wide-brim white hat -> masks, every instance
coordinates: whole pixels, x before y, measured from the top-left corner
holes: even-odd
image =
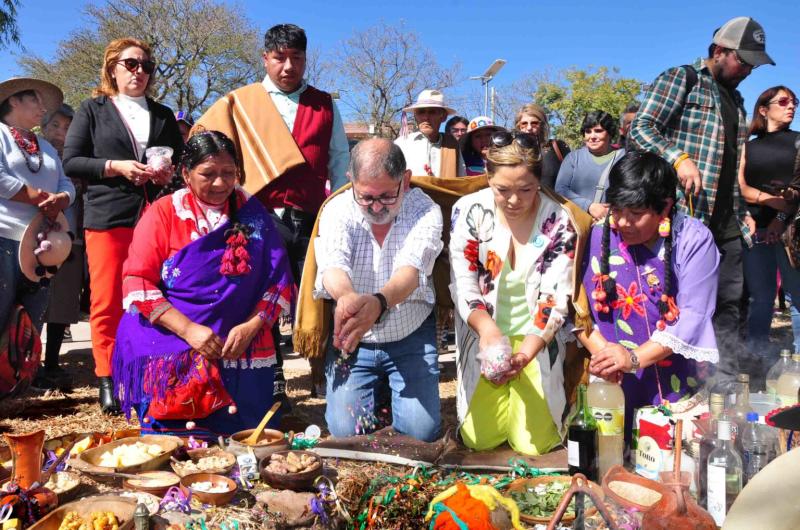
[[[0,82],[0,103],[1,103],[16,93],[27,90],[34,90],[40,95],[43,105],[48,113],[60,108],[63,102],[63,92],[55,85],[46,81],[32,78],[16,77]]]
[[[52,247],[38,256],[34,252],[39,246],[38,233],[48,229],[43,213],[38,213],[27,226],[19,244],[18,260],[21,271],[31,281],[37,283],[43,278],[50,278],[55,274],[46,270],[51,267],[60,267],[69,256],[72,248],[72,238],[69,234],[69,226],[64,213],[60,211],[55,221],[55,227],[50,227],[46,240],[51,242]]]
[[[402,109],[404,111],[411,111],[422,108],[439,108],[445,110],[448,115],[457,113],[454,109],[445,105],[444,100],[444,95],[441,91],[433,89],[425,89],[419,94],[415,103]]]

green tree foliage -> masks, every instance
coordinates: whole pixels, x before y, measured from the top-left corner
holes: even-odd
[[[3,0],[0,3],[0,47],[7,47],[12,44],[17,45],[20,43],[19,31],[16,20],[17,16],[17,8],[19,5],[19,0]]]
[[[583,140],[580,127],[586,113],[595,110],[602,110],[618,118],[628,104],[636,100],[641,91],[642,84],[638,79],[620,77],[617,69],[603,66],[593,70],[573,67],[560,71],[556,76],[541,75],[532,82],[532,100],[548,109],[554,136],[566,141],[573,147],[579,147]]]
[[[104,48],[112,40],[126,35],[148,42],[153,49],[153,59],[157,62],[156,81],[152,94],[153,98],[173,108],[200,113],[228,91],[259,79],[264,74],[260,56],[263,45],[258,31],[241,13],[245,12],[240,6],[215,0],[114,0],[99,4],[87,4],[84,10],[88,23],[60,43],[54,60],[33,56],[23,57],[19,62],[28,75],[48,80],[62,88],[66,101],[74,105],[90,96],[92,89],[98,86]]]

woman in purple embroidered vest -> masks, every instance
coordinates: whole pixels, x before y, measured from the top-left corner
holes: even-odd
[[[658,405],[665,401],[674,402],[694,394],[719,357],[711,319],[715,308],[719,255],[710,231],[699,221],[675,212],[677,177],[671,165],[655,154],[632,152],[625,155],[611,170],[606,196],[610,206],[610,215],[593,227],[589,247],[583,266],[583,283],[591,298],[595,329],[581,334],[580,339],[592,354],[590,369],[592,374],[611,380],[621,381],[625,396],[625,436],[630,439],[634,410],[645,405]]]
[[[118,330],[113,359],[114,385],[127,415],[135,407],[144,431],[214,438],[254,427],[273,402],[275,346],[269,329],[283,310],[290,311],[295,292],[286,253],[279,236],[263,205],[236,186],[240,172],[233,142],[220,132],[204,132],[191,137],[183,151],[181,172],[188,187],[155,201],[137,225],[123,273],[124,314]]]

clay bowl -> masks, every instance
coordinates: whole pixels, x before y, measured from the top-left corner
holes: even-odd
[[[602,481],[602,487],[604,492],[617,503],[626,508],[635,508],[641,512],[646,512],[652,509],[670,490],[663,484],[628,471],[622,465],[615,465],[608,470]],[[633,499],[630,499],[619,494],[612,490],[609,483],[619,481],[652,490],[661,495],[659,500],[650,505],[640,504]]]
[[[153,480],[145,480],[139,481],[135,479],[128,478],[123,481],[123,486],[126,490],[137,491],[151,494],[162,498],[171,487],[176,486],[180,483],[180,477],[172,472],[166,471],[146,471],[136,475],[146,478],[155,479]]]
[[[197,449],[186,451],[192,462],[196,463],[201,459],[205,457],[215,456],[225,459],[225,465],[215,468],[204,469],[199,471],[193,471],[185,470],[182,465],[172,460],[170,464],[173,470],[179,477],[183,477],[202,472],[215,474],[226,475],[231,471],[236,463],[236,457],[232,453],[215,448],[209,448]]]
[[[98,447],[86,450],[76,457],[71,457],[69,461],[71,466],[76,470],[88,475],[99,482],[110,484],[121,484],[120,478],[107,476],[107,474],[116,472],[132,474],[159,469],[170,459],[171,454],[183,443],[178,437],[158,435],[144,435],[146,436],[120,439]],[[140,464],[130,466],[106,467],[99,465],[101,455],[121,445],[133,444],[138,441],[148,444],[160,445],[164,452]]]
[[[197,499],[203,503],[216,506],[227,505],[235,495],[237,491],[237,484],[229,478],[221,475],[210,473],[197,473],[181,478],[181,484],[183,489],[191,492],[193,498]],[[191,487],[198,482],[211,482],[213,486],[226,486],[229,491],[218,493],[211,493],[198,490]]]
[[[280,431],[272,429],[264,429],[256,445],[249,446],[242,442],[252,433],[254,429],[248,429],[234,434],[230,437],[230,441],[227,450],[236,456],[243,454],[247,454],[249,448],[251,448],[258,461],[278,451],[288,450],[289,446],[284,437],[284,433]]]
[[[559,482],[563,483],[565,487],[564,492],[568,490],[572,481],[572,476],[542,476],[533,478],[520,478],[512,482],[508,487],[506,496],[511,497],[511,492],[523,492],[528,489],[532,489],[537,486],[554,482]],[[520,511],[520,519],[528,523],[539,524],[547,524],[553,516],[539,517],[525,514]],[[584,513],[588,517],[596,513],[597,509],[592,503],[590,499],[586,496],[588,503]],[[588,481],[589,487],[594,488],[597,492],[601,499],[604,497],[604,492],[600,487]],[[565,515],[560,522],[567,524],[575,520],[575,515]]]
[[[51,475],[51,480],[57,481],[59,477],[65,477],[74,484],[63,489],[58,488],[49,483],[44,486],[57,494],[59,503],[62,503],[66,501],[75,499],[77,491],[81,486],[80,475],[77,473],[69,471],[61,471],[55,472]]]
[[[99,496],[86,498],[61,506],[27,529],[30,530],[58,530],[62,521],[68,512],[75,511],[82,517],[86,517],[97,511],[110,512],[114,513],[119,522],[118,530],[128,530],[133,528],[133,514],[137,505],[134,499],[116,496]]]
[[[259,461],[259,470],[261,478],[271,486],[276,489],[303,490],[312,489],[314,481],[316,478],[323,474],[323,464],[321,458],[313,452],[307,451],[278,451],[273,454],[280,454],[285,456],[292,452],[299,456],[304,454],[312,456],[319,464],[319,466],[311,470],[295,473],[276,473],[266,470],[271,458],[267,457]]]

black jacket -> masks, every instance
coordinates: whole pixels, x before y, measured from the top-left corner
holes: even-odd
[[[106,160],[133,160],[135,156],[128,131],[116,107],[106,95],[84,101],[76,113],[66,136],[63,161],[64,171],[69,177],[87,180],[87,190],[84,196],[84,228],[99,230],[121,227],[133,227],[137,222],[145,203],[145,192],[150,201],[154,200],[160,188],[150,183],[143,186],[136,186],[123,176],[103,178]],[[147,146],[168,146],[174,148],[173,163],[178,164],[183,143],[173,112],[167,107],[147,98],[147,102],[150,113],[150,133]],[[143,152],[140,162],[145,162]]]

